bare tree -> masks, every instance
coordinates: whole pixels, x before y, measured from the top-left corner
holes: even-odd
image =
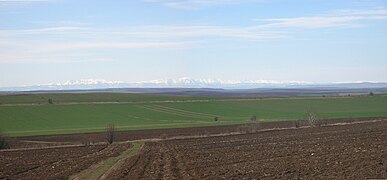
[[[256,115],[254,115],[249,119],[253,122],[257,120],[257,119]]]
[[[307,120],[310,126],[321,126],[321,123],[317,116],[317,115],[313,110],[309,109],[306,114],[307,116]]]
[[[112,144],[114,141],[115,132],[115,128],[114,124],[108,124],[106,127],[106,139],[109,144]]]
[[[256,115],[253,115],[250,119],[251,123],[250,124],[250,132],[254,132],[253,133],[257,131],[259,127],[259,126]]]
[[[49,98],[48,101],[49,104],[54,104],[53,99]]]

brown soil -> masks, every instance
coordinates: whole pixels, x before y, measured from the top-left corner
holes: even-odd
[[[72,147],[50,148],[27,150],[0,151],[0,179],[66,179],[70,176],[79,172],[87,168],[92,165],[110,157],[117,156],[122,152],[131,146],[128,144],[115,144],[110,146],[102,145],[84,146]]]
[[[84,144],[72,142],[53,142],[35,141],[17,141],[16,139],[12,139],[10,140],[9,141],[9,145],[11,149],[37,149],[53,147],[64,146],[82,145]]]
[[[242,125],[227,125],[225,126],[195,127],[193,128],[182,128],[166,129],[146,130],[120,131],[116,132],[116,141],[142,140],[140,139],[168,138],[178,136],[187,136],[202,135],[219,134],[237,132],[245,131],[246,126]],[[89,133],[81,134],[59,135],[38,136],[20,137],[16,139],[21,140],[36,141],[55,142],[76,142],[80,143],[85,142],[100,142],[105,141],[106,137],[105,133]],[[259,123],[259,128],[262,129],[285,128],[294,127],[294,121],[280,121],[278,122],[263,122]],[[378,118],[357,118],[337,119],[333,119],[323,120],[323,124],[349,123],[367,121],[381,119],[387,119],[386,117],[380,117]],[[306,126],[308,125],[306,121],[301,121],[300,126]],[[13,148],[17,148],[17,146]]]
[[[106,179],[219,179],[223,178],[230,179],[346,179],[387,178],[387,120],[383,118],[364,118],[354,119],[324,120],[323,124],[327,124],[327,126],[308,128],[306,122],[300,122],[300,128],[294,128],[294,121],[259,123],[259,133],[239,134],[246,132],[246,126],[241,125],[208,127],[134,131],[116,132],[116,141],[139,140],[148,139],[139,155],[121,161],[122,166],[113,168]],[[0,151],[0,179],[66,179],[110,157],[117,156],[130,147],[127,143],[108,146],[103,145],[79,146],[86,143],[104,141],[105,133],[23,137],[17,139],[25,141],[14,141],[12,147],[19,149],[4,150]],[[71,145],[74,147],[52,147],[55,146],[67,146]],[[25,140],[41,141],[35,142]],[[29,150],[24,148],[34,148]]]
[[[387,121],[375,121],[366,123],[356,123],[344,125],[278,130],[246,134],[198,138],[168,140],[153,142],[147,142],[140,154],[129,159],[118,169],[111,173],[109,179],[352,179],[387,178]]]

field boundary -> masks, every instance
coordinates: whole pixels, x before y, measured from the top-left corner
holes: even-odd
[[[212,124],[220,124],[218,125],[226,124],[226,126],[229,122],[226,121],[222,123],[222,122],[199,121],[191,122],[172,123],[158,124],[153,124],[135,125],[119,126],[115,126],[119,131],[120,129],[124,130],[127,128],[141,128],[152,127],[156,126],[157,127],[181,125],[193,125]],[[11,135],[12,137],[12,134],[29,133],[35,133],[54,132],[59,132],[57,131],[64,132],[69,132],[81,130],[101,130],[101,131],[105,130],[105,127],[91,127],[89,128],[75,128],[61,129],[41,130],[37,130],[17,131],[6,131],[6,133]],[[63,134],[63,135],[68,134],[70,133],[64,133]],[[52,134],[55,135],[61,135],[59,134]],[[92,131],[95,132],[99,132],[97,131]],[[71,134],[75,134],[73,133],[71,133]]]
[[[130,148],[119,155],[114,157],[111,157],[105,160],[93,165],[79,173],[72,176],[68,179],[76,180],[85,179],[89,180],[100,179],[104,179],[107,175],[114,168],[118,168],[116,167],[123,163],[121,162],[133,156],[137,155],[143,146],[143,142],[131,142],[132,146]],[[130,143],[128,142],[123,142],[126,143]]]
[[[135,139],[127,141],[120,141],[121,143],[124,142],[130,143],[131,142],[145,142],[154,141],[169,140],[178,139],[197,138],[225,136],[232,135],[246,134],[249,132],[243,131],[237,131],[238,127],[236,125],[234,131],[226,133],[205,134],[189,135],[176,135],[168,137],[151,137],[147,138]],[[32,140],[34,141],[28,140],[22,140],[19,142],[25,142],[41,144],[69,143],[67,144],[41,147],[23,148],[25,147],[20,148],[4,149],[0,151],[17,151],[47,149],[63,148],[70,147],[81,147],[85,145],[80,142],[64,141],[51,141],[45,142],[47,141]],[[340,126],[356,124],[373,123],[383,121],[387,121],[387,117],[382,119],[374,119],[358,121],[348,122],[336,122],[324,125],[323,127],[336,126]],[[310,128],[311,127],[308,125],[297,127],[290,127],[262,128],[257,130],[256,132],[278,131],[283,130],[297,129]],[[91,145],[102,145],[106,143],[101,141],[102,142],[96,142]],[[248,126],[248,124],[240,124],[240,126]],[[148,130],[143,130],[146,131]]]
[[[289,130],[293,130],[309,128],[315,128],[312,126],[308,125],[306,126],[302,126],[297,128],[295,127],[277,128],[263,129],[257,130],[257,131],[253,133],[245,132],[238,132],[220,133],[216,134],[200,135],[188,135],[176,136],[164,138],[153,138],[134,140],[130,142],[153,142],[158,141],[173,140],[194,139],[212,137],[232,136],[235,135],[250,134],[275,131]],[[358,124],[373,123],[384,121],[387,121],[387,119],[379,119],[377,120],[370,120],[360,121],[341,123],[335,123],[321,126],[321,127],[342,126]]]

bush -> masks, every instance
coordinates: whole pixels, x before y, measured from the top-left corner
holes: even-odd
[[[106,139],[109,144],[112,144],[114,142],[115,130],[114,124],[108,124],[106,127]]]

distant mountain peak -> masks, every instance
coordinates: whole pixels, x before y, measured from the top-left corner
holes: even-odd
[[[159,84],[180,85],[200,85],[198,84],[207,85],[223,85],[244,84],[313,84],[313,83],[302,81],[284,81],[264,80],[231,80],[211,79],[197,79],[186,77],[181,77],[183,78],[171,79],[166,79],[156,80],[146,81],[136,82],[139,83],[150,83]]]
[[[90,85],[107,84],[118,84],[125,83],[122,81],[111,81],[103,79],[81,79],[77,80],[70,80],[60,83],[55,83],[43,84],[39,86],[52,85],[62,86],[77,85]]]
[[[387,82],[377,82],[373,81],[367,82],[362,81],[352,82],[345,82],[324,84],[320,84],[302,81],[285,81],[263,80],[232,80],[210,79],[198,79],[185,77],[174,79],[161,79],[155,80],[134,82],[114,81],[102,79],[88,79],[70,80],[63,82],[43,84],[30,86],[10,87],[4,87],[0,88],[0,91],[23,91],[46,90],[69,90],[92,89],[122,88],[213,88],[236,89],[270,88],[343,88],[372,88],[387,87]]]

